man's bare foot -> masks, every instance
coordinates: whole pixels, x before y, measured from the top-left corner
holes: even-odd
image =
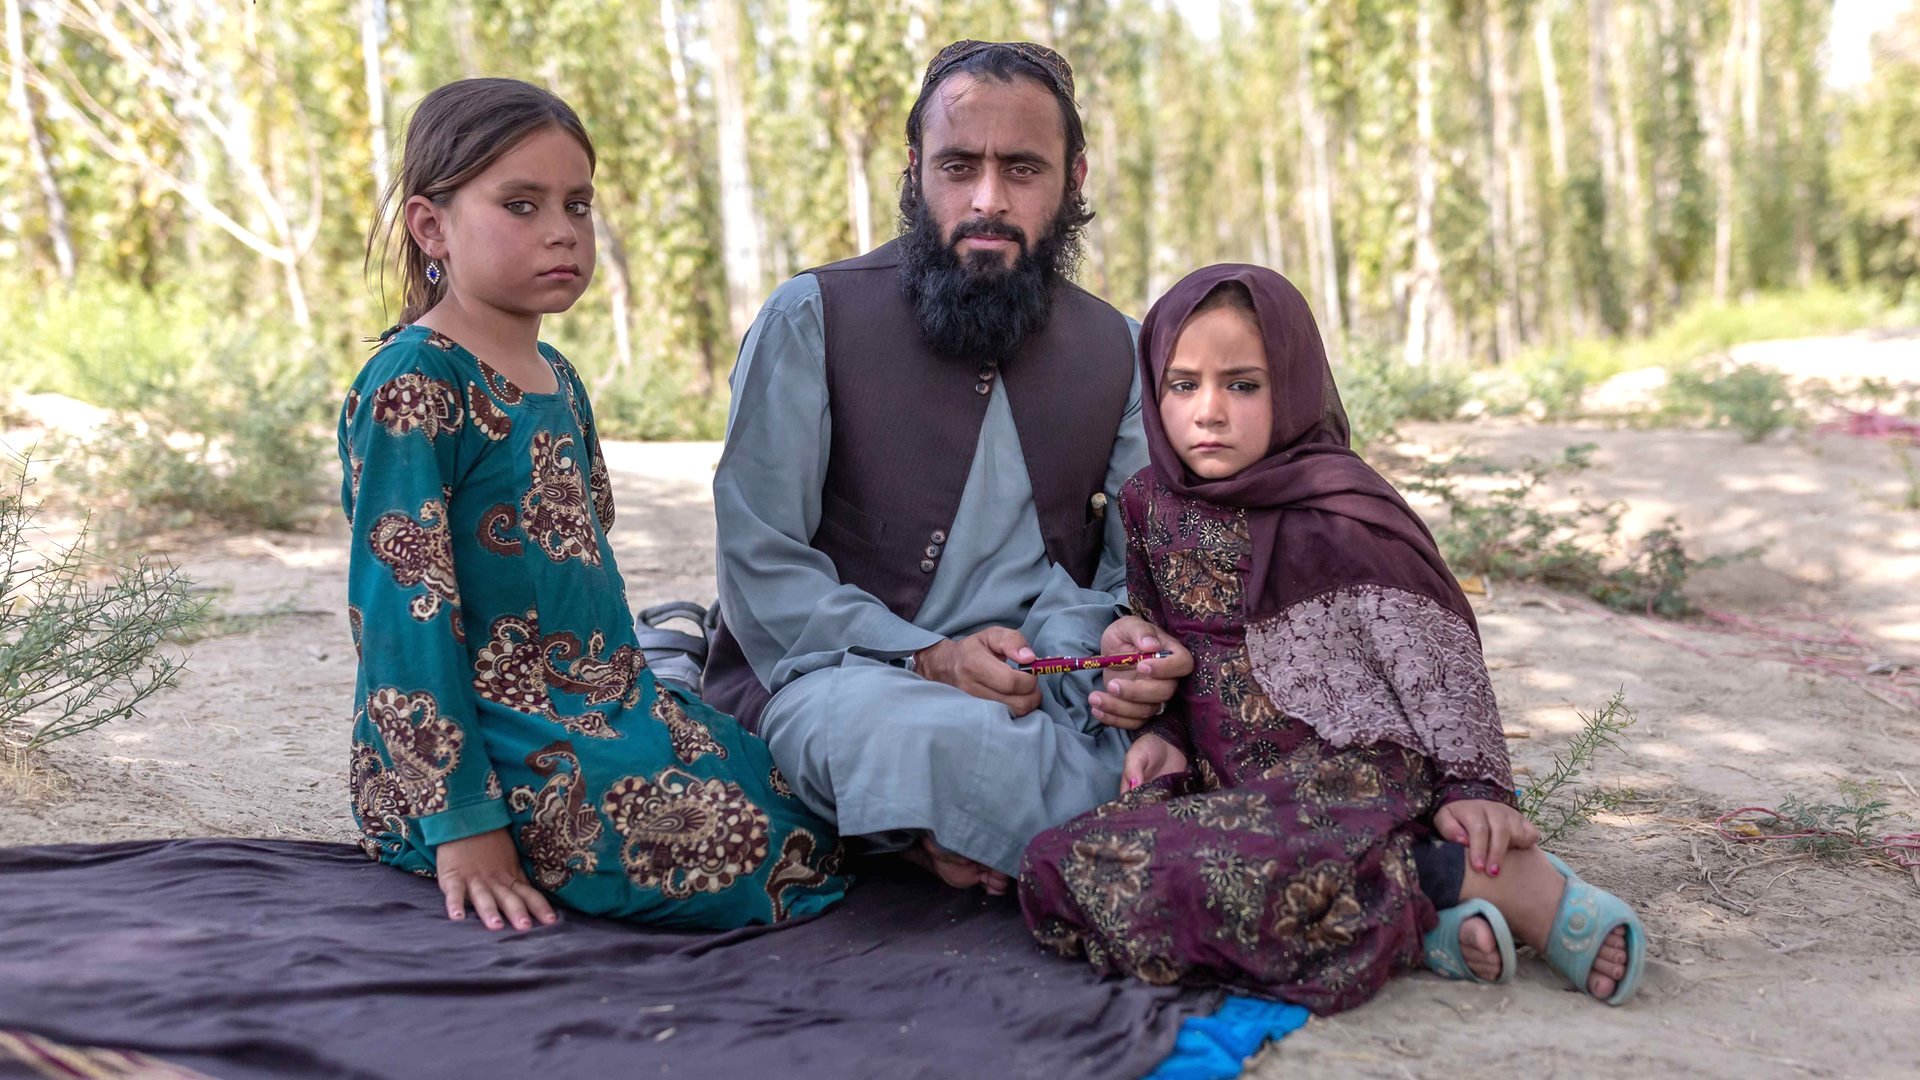
[[[1494,933],[1485,917],[1475,917],[1462,922],[1459,932],[1459,942],[1462,956],[1475,976],[1483,980],[1491,981],[1497,979],[1502,971],[1502,961]]]
[[[1510,848],[1497,878],[1468,866],[1460,894],[1462,899],[1485,898],[1497,906],[1518,938],[1543,953],[1567,883],[1539,848]],[[1587,991],[1598,999],[1610,998],[1626,973],[1628,958],[1624,927],[1615,927],[1598,950],[1587,981]],[[1490,927],[1478,917],[1461,924],[1460,940],[1469,968],[1483,977],[1500,972]],[[1492,963],[1488,970],[1482,966],[1489,955]]]
[[[953,888],[968,889],[978,886],[984,888],[989,895],[1005,895],[1011,887],[1011,880],[1008,875],[974,861],[945,850],[935,845],[930,837],[922,837],[920,842],[900,853],[909,861],[933,873],[944,883]]]

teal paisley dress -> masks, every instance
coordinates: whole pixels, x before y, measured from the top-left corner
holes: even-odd
[[[432,875],[438,844],[509,827],[531,882],[576,911],[673,926],[723,928],[775,922],[824,910],[844,894],[840,846],[831,828],[794,798],[762,742],[691,694],[655,680],[635,643],[632,619],[607,536],[615,510],[585,388],[570,364],[548,345],[539,346],[559,380],[554,394],[526,393],[445,335],[412,325],[389,332],[346,396],[339,427],[344,509],[352,527],[347,611],[359,656],[350,776],[352,806],[364,849],[380,862]]]

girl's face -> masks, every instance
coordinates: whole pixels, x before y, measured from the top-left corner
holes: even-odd
[[[529,136],[459,188],[443,207],[419,195],[408,201],[409,226],[429,257],[441,261],[450,293],[468,304],[478,303],[514,315],[538,315],[565,311],[583,295],[595,268],[595,238],[592,220],[592,169],[583,147],[560,128],[545,128]]]
[[[1207,480],[1232,476],[1267,455],[1273,422],[1265,347],[1252,316],[1239,309],[1218,306],[1189,319],[1179,334],[1159,391],[1159,409],[1166,434],[1176,453],[1192,473]]]

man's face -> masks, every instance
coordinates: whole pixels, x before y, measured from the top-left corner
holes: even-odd
[[[1077,189],[1085,176],[1085,160],[1066,163],[1066,139],[1058,102],[1046,88],[1026,77],[1003,82],[962,73],[946,79],[934,92],[924,121],[920,153],[914,161],[928,215],[960,262],[971,271],[1005,271],[1052,229],[1069,187]]]

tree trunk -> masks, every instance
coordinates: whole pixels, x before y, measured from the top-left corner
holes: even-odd
[[[1713,296],[1716,303],[1726,303],[1730,292],[1734,234],[1737,212],[1734,178],[1731,125],[1734,113],[1745,20],[1737,11],[1729,21],[1726,42],[1720,58],[1717,92],[1708,93],[1705,65],[1696,65],[1698,92],[1707,139],[1707,156],[1715,187],[1715,206]],[[1696,8],[1691,18],[1698,20],[1699,14]],[[1742,8],[1746,0],[1735,0]]]
[[[1413,166],[1416,190],[1414,258],[1408,296],[1407,328],[1403,354],[1406,363],[1419,366],[1428,360],[1429,310],[1440,268],[1432,223],[1437,187],[1433,157],[1434,126],[1433,101],[1434,94],[1432,26],[1434,0],[1419,0],[1416,16],[1416,140]]]
[[[1319,321],[1329,359],[1337,361],[1343,351],[1344,322],[1338,273],[1325,117],[1314,94],[1312,84],[1311,43],[1315,36],[1316,10],[1312,2],[1303,5],[1295,95],[1302,136],[1307,221],[1311,249],[1310,264],[1320,292],[1321,306]]]
[[[614,333],[614,360],[612,366],[597,382],[596,389],[610,383],[615,375],[631,371],[635,365],[631,336],[631,285],[629,267],[623,242],[611,223],[608,215],[596,208],[592,217],[599,257],[597,262],[605,271],[609,287],[609,313]]]
[[[1540,1],[1536,9],[1533,35],[1549,139],[1550,156],[1556,188],[1564,185],[1570,175],[1563,100],[1558,82],[1557,65],[1553,47],[1551,5]]]
[[[61,280],[70,283],[76,274],[76,262],[68,224],[65,200],[53,171],[47,138],[42,128],[25,78],[29,60],[25,45],[23,18],[19,0],[5,0],[5,27],[7,51],[11,71],[8,100],[20,124],[44,207],[47,233]]]
[[[1638,140],[1632,117],[1633,83],[1632,73],[1623,39],[1632,37],[1630,28],[1627,34],[1609,31],[1606,44],[1614,115],[1613,122],[1619,154],[1619,192],[1626,216],[1626,257],[1630,323],[1633,333],[1644,335],[1651,327],[1650,286],[1648,280],[1648,207],[1645,201],[1639,159]],[[1628,12],[1619,15],[1620,21],[1631,21],[1632,15]]]
[[[372,145],[372,172],[377,199],[385,195],[389,185],[391,175],[390,144],[386,121],[386,104],[382,52],[388,29],[387,0],[363,0],[361,16],[361,40],[370,137]]]
[[[868,173],[869,161],[868,141],[865,133],[856,129],[854,119],[842,120],[842,144],[846,159],[849,220],[854,233],[857,252],[864,253],[874,248],[872,198]]]
[[[1515,250],[1513,222],[1511,129],[1513,110],[1504,4],[1497,0],[1486,0],[1482,10],[1482,39],[1486,83],[1489,99],[1486,164],[1484,190],[1490,213],[1490,235],[1497,278],[1495,309],[1495,360],[1505,362],[1518,354],[1521,329],[1519,319],[1520,270]]]
[[[712,35],[714,92],[717,117],[723,261],[728,297],[728,326],[734,340],[742,339],[762,299],[761,240],[755,210],[749,154],[746,105],[746,73],[742,60],[743,0],[714,0]]]

